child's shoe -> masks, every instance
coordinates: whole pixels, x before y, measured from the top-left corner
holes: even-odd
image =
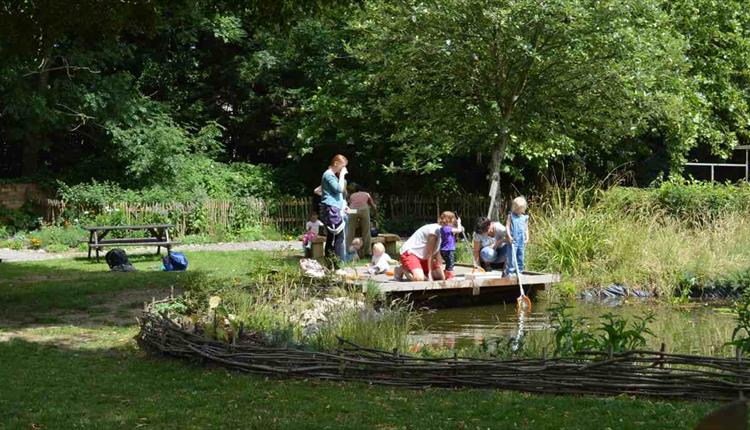
[[[455,276],[453,271],[445,271],[445,280],[449,280],[454,279]]]

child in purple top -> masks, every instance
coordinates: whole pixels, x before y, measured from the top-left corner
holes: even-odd
[[[457,218],[453,212],[445,211],[440,216],[439,224],[441,225],[441,243],[440,250],[441,256],[446,265],[445,272],[445,279],[448,280],[454,277],[455,254],[456,244],[456,239],[455,234],[462,232],[463,229],[460,218]]]

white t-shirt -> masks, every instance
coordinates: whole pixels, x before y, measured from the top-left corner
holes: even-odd
[[[311,230],[318,234],[320,227],[322,227],[325,225],[319,220],[314,221],[316,222],[310,221],[308,221],[305,226],[306,230],[307,231],[311,231]]]
[[[476,231],[473,235],[473,242],[480,242],[481,249],[488,246],[495,246],[499,241],[502,245],[506,240],[506,228],[502,223],[498,222],[493,222],[495,229],[495,233],[494,237],[491,237],[487,234],[477,234]]]
[[[440,251],[441,237],[440,232],[441,226],[436,223],[432,223],[419,228],[402,246],[399,253],[403,254],[407,251],[421,259],[426,259],[431,256],[426,256],[426,251],[428,240],[430,235],[436,236],[437,238],[434,254],[436,254]]]
[[[388,271],[391,258],[388,254],[384,252],[379,257],[373,256],[371,261],[370,268],[372,272],[377,273],[384,273]]]

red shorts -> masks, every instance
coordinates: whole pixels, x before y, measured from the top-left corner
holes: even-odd
[[[428,259],[422,259],[408,251],[407,251],[400,255],[400,260],[402,267],[413,273],[417,269],[421,269],[426,276],[428,273]],[[432,270],[437,270],[441,269],[441,265],[437,260],[433,260]]]

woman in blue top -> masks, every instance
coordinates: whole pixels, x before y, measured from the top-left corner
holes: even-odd
[[[342,155],[338,154],[332,160],[329,167],[322,175],[321,190],[320,218],[327,230],[327,237],[325,245],[325,251],[327,256],[334,252],[340,259],[345,259],[346,255],[346,251],[344,243],[345,235],[344,229],[345,225],[344,218],[345,201],[344,194],[346,187],[345,177],[348,173],[347,168],[348,160]]]
[[[525,212],[527,208],[527,200],[523,197],[519,196],[512,201],[511,211],[508,216],[506,222],[506,229],[507,239],[510,244],[507,259],[507,274],[512,275],[522,273],[524,269],[525,245],[529,241],[528,216]]]

